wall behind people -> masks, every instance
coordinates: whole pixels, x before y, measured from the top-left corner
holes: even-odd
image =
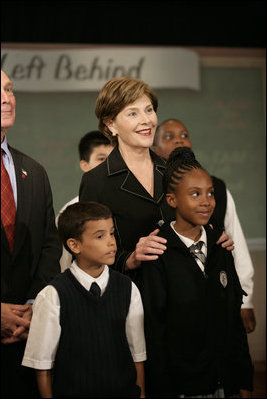
[[[199,160],[212,174],[219,176],[225,180],[235,199],[246,238],[256,239],[265,238],[265,119],[262,69],[249,66],[207,66],[203,65],[201,69],[201,89],[197,91],[188,89],[161,89],[155,90],[159,100],[158,121],[173,117],[181,119],[188,128]],[[10,133],[10,143],[28,152],[32,157],[37,157],[46,168],[51,182],[54,198],[55,210],[57,213],[63,202],[77,194],[81,176],[78,164],[77,142],[82,131],[97,129],[97,120],[94,114],[94,107],[98,92],[88,92],[16,93],[18,106],[17,118],[19,122]]]
[[[78,143],[82,132],[84,132],[97,129],[97,120],[94,114],[94,106],[97,96],[97,92],[51,93],[32,93],[18,92],[16,95],[17,103],[23,106],[23,110],[18,109],[17,114],[17,119],[21,122],[20,132],[15,132],[15,126],[9,135],[12,136],[10,140],[14,146],[21,144],[23,149],[29,147],[28,153],[33,156],[38,154],[40,161],[47,167],[47,171],[51,181],[52,192],[53,190],[55,213],[57,214],[62,205],[77,195],[82,174],[79,165]],[[30,123],[26,124],[28,116],[30,119]],[[16,133],[19,133],[19,137],[15,137]],[[23,138],[24,133],[27,139]]]

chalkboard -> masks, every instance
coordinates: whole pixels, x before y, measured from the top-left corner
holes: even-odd
[[[234,198],[239,216],[246,238],[265,238],[265,121],[262,70],[258,68],[230,67],[201,67],[201,90],[179,89],[156,90],[159,101],[158,119],[162,121],[168,118],[178,118],[186,125],[190,133],[196,157],[211,174],[224,179]],[[8,132],[8,142],[12,145],[36,159],[47,169],[53,193],[56,214],[65,203],[77,195],[82,174],[79,168],[78,145],[80,137],[89,131],[97,128],[97,120],[94,114],[94,107],[98,92],[31,93],[20,92],[16,94],[17,104],[17,113],[15,125]]]

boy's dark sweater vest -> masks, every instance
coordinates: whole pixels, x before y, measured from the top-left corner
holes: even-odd
[[[209,221],[209,223],[213,224],[215,228],[219,229],[220,230],[224,230],[224,221],[226,210],[227,203],[226,186],[224,182],[220,179],[214,176],[211,176],[212,178],[214,189],[214,195],[216,203],[216,205],[212,216]]]
[[[64,273],[58,275],[50,284],[56,288],[60,301],[60,315],[61,335],[54,366],[53,391],[55,397],[102,397],[139,397],[140,388],[136,386],[136,368],[128,344],[125,331],[125,325],[130,303],[131,293],[131,282],[129,278],[109,268],[109,280],[105,292],[100,298],[96,298],[80,284],[68,268]]]

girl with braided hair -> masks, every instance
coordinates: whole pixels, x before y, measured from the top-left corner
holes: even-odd
[[[236,272],[231,252],[216,244],[218,233],[207,224],[215,207],[214,190],[211,177],[201,166],[190,149],[186,147],[179,147],[172,152],[167,162],[163,180],[167,203],[175,210],[175,220],[164,224],[158,234],[167,240],[167,249],[157,260],[148,262],[142,268],[142,279],[141,290],[145,314],[145,327],[147,351],[146,378],[147,397],[230,397],[238,394],[242,397],[249,397],[252,390],[253,369],[249,352],[246,333],[241,318],[240,311],[242,296],[246,294],[242,289]]]

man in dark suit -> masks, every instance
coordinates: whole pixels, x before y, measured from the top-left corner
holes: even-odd
[[[60,270],[59,262],[62,248],[56,231],[51,189],[47,175],[43,167],[34,160],[11,147],[7,144],[6,133],[7,129],[13,126],[15,119],[15,111],[16,103],[13,91],[12,83],[5,72],[1,71],[1,366],[1,396],[6,398],[23,397],[39,397],[34,375],[21,365],[23,355],[32,313],[32,304],[36,295]]]

